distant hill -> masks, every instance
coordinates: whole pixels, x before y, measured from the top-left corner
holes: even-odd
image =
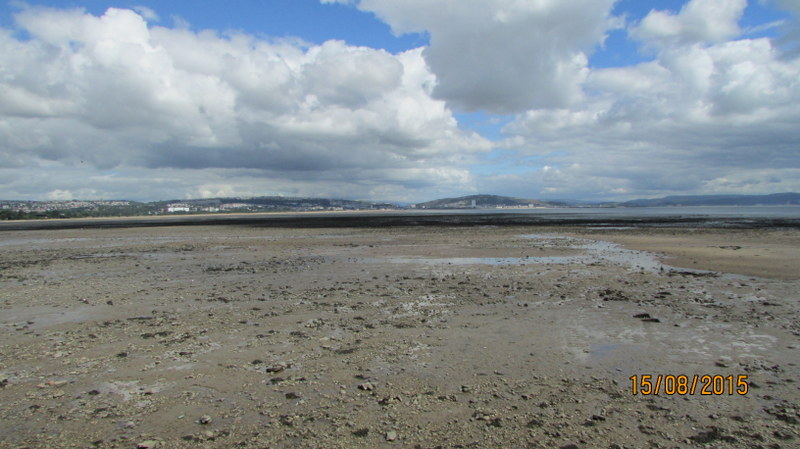
[[[769,205],[800,205],[800,193],[780,193],[767,195],[718,195],[674,196],[652,199],[640,199],[623,202],[596,203],[577,201],[551,201],[483,194],[441,199],[411,205],[394,203],[322,198],[286,197],[277,196],[189,199],[165,201],[141,202],[122,200],[72,200],[56,201],[0,200],[0,220],[36,219],[43,218],[69,218],[158,215],[165,214],[184,214],[219,213],[330,211],[357,210],[402,210],[410,207],[420,209],[486,209],[548,207],[653,207],[676,206],[746,206]]]
[[[595,203],[575,201],[547,201],[532,199],[483,194],[439,199],[416,204],[416,209],[467,209],[545,207],[656,207],[679,206],[747,206],[770,205],[800,205],[800,193],[789,192],[765,195],[705,195],[683,196],[670,196],[652,199],[637,199],[625,202],[603,203]]]
[[[481,208],[504,208],[527,207],[553,207],[562,206],[565,204],[530,199],[491,195],[480,194],[453,198],[445,198],[416,204],[416,208],[421,209],[458,209]]]
[[[788,192],[790,193],[783,193],[764,195],[708,195],[686,196],[669,196],[661,198],[651,199],[638,199],[616,204],[620,206],[631,207],[653,207],[676,206],[746,206],[769,205],[800,205],[800,194]]]
[[[373,202],[341,199],[264,196],[266,197],[184,199],[180,200],[156,201],[144,203],[124,200],[78,200],[54,201],[0,200],[0,220],[55,218],[72,218],[174,214],[221,213],[230,212],[244,213],[251,212],[284,212],[354,210],[398,209],[399,206],[386,202]]]

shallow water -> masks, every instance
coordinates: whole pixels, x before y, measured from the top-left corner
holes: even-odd
[[[436,265],[517,265],[521,266],[537,264],[546,265],[587,264],[608,263],[625,266],[632,269],[652,272],[672,268],[660,262],[655,255],[645,252],[626,249],[614,243],[596,240],[580,239],[570,237],[544,234],[525,234],[518,237],[537,240],[539,247],[573,249],[583,250],[583,254],[566,256],[489,257],[458,257],[440,258],[405,256],[374,257],[357,259],[363,263],[382,263]]]
[[[584,256],[559,256],[537,257],[508,257],[504,258],[500,257],[466,257],[436,258],[414,257],[400,256],[402,257],[361,258],[357,261],[364,263],[384,263],[407,264],[438,265],[492,265],[496,266],[503,265],[553,264],[561,264],[580,263]]]
[[[615,243],[599,240],[582,239],[559,235],[537,234],[524,234],[517,237],[540,240],[540,247],[551,248],[578,249],[583,250],[584,254],[565,256],[489,257],[455,257],[443,258],[404,256],[372,257],[357,258],[353,260],[360,263],[417,264],[431,266],[457,266],[478,265],[501,266],[552,265],[573,265],[578,264],[587,265],[608,264],[626,267],[631,270],[651,273],[669,271],[702,275],[718,275],[723,278],[735,280],[745,280],[753,277],[727,273],[720,273],[704,270],[671,266],[660,261],[657,255],[647,252],[627,249]],[[559,243],[548,243],[550,241]]]

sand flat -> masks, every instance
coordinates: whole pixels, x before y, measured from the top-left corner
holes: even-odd
[[[542,447],[789,447],[798,442],[798,338],[797,265],[800,231],[789,229],[592,229],[583,227],[481,226],[428,226],[295,229],[238,225],[10,231],[0,232],[0,384],[0,447],[246,447]],[[722,378],[719,394],[702,395],[664,391],[677,376]],[[642,374],[661,378],[659,395],[641,395]],[[737,394],[739,376],[747,376],[748,393]],[[633,395],[632,375],[641,393]]]

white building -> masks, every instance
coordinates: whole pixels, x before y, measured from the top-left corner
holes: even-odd
[[[190,208],[189,205],[182,203],[175,203],[167,205],[166,210],[168,213],[185,212],[190,212]]]

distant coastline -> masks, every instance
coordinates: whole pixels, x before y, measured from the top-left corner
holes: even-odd
[[[96,217],[141,217],[201,215],[210,214],[217,215],[270,212],[275,213],[324,212],[410,211],[431,210],[455,211],[492,210],[527,211],[532,210],[618,208],[710,206],[783,206],[800,205],[800,193],[787,192],[767,195],[728,195],[674,196],[652,199],[640,199],[623,202],[592,202],[576,200],[555,201],[482,194],[442,199],[413,204],[406,204],[378,201],[270,196],[245,198],[233,197],[140,202],[124,200],[76,200],[52,201],[0,200],[0,221],[38,219],[82,219]]]
[[[708,207],[645,207],[529,209],[413,210],[336,211],[175,215],[22,220],[8,220],[0,222],[0,231],[61,229],[184,226],[211,226],[226,225],[237,226],[302,228],[442,226],[571,226],[614,227],[667,227],[752,228],[775,227],[800,228],[800,206],[748,206],[742,207],[712,206]]]

